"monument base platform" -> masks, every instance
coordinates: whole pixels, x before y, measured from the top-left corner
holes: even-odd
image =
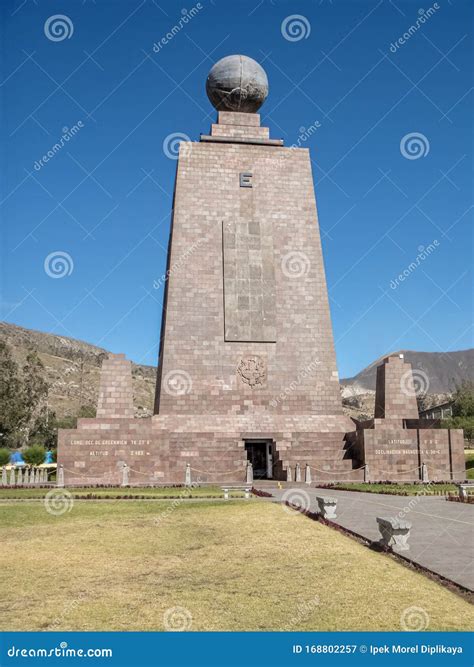
[[[431,423],[413,419],[406,429],[401,421],[375,420],[355,425],[351,419],[343,416],[283,416],[263,414],[258,415],[226,416],[216,415],[156,416],[144,419],[79,419],[77,429],[59,431],[59,461],[63,465],[65,485],[123,484],[123,467],[128,467],[127,482],[130,486],[175,484],[185,484],[187,466],[192,483],[245,483],[248,479],[248,463],[252,463],[254,478],[304,482],[308,474],[311,481],[438,481],[463,480],[465,476],[462,431],[427,428]]]
[[[434,428],[440,423],[419,419],[415,396],[399,393],[400,382],[411,369],[402,359],[390,357],[384,361],[379,374],[375,418],[365,422],[358,422],[340,414],[327,415],[283,413],[280,406],[239,405],[239,413],[219,414],[158,414],[150,418],[132,418],[133,406],[131,364],[121,355],[114,355],[103,363],[97,419],[79,419],[76,429],[58,431],[58,461],[65,485],[111,485],[136,486],[186,484],[249,484],[255,479],[271,479],[292,482],[346,482],[391,481],[397,482],[462,481],[465,476],[463,431]]]

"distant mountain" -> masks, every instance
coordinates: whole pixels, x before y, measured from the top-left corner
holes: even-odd
[[[82,341],[67,337],[45,333],[20,327],[9,323],[0,322],[0,340],[7,342],[17,363],[23,365],[29,350],[36,350],[45,367],[46,380],[50,386],[48,401],[50,408],[54,410],[58,417],[75,416],[82,405],[97,405],[99,381],[99,374],[102,361],[108,354],[107,350]],[[149,366],[132,364],[135,412],[136,416],[150,416],[153,412],[153,407],[156,377],[156,368]]]
[[[428,393],[433,394],[451,393],[462,380],[474,380],[474,349],[452,352],[422,352],[406,350],[400,350],[389,354],[403,354],[406,361],[410,362],[413,370],[423,371],[429,379]],[[376,377],[376,368],[388,354],[375,361],[352,378],[342,379],[343,395],[362,393],[369,391],[375,391]]]
[[[30,348],[37,351],[45,367],[46,378],[50,386],[49,404],[59,417],[77,414],[82,405],[97,405],[99,374],[102,361],[109,353],[106,349],[72,338],[35,331],[0,321],[0,339],[8,343],[17,362],[22,365]],[[429,405],[444,400],[446,394],[452,392],[457,383],[467,379],[474,380],[474,349],[444,353],[432,353],[401,350],[392,354],[403,353],[414,369],[422,370],[429,377]],[[345,412],[350,416],[373,415],[376,368],[386,354],[353,377],[341,380],[341,391]],[[150,416],[153,412],[156,375],[156,367],[132,364],[135,411],[136,416]]]

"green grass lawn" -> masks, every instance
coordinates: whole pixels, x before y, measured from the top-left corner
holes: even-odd
[[[344,490],[344,489],[372,493],[390,493],[396,495],[415,495],[422,494],[426,495],[443,494],[450,492],[458,492],[458,487],[454,484],[447,483],[445,484],[419,484],[403,483],[395,484],[373,483],[344,483],[333,483],[332,488]]]
[[[414,606],[427,622],[427,630],[466,630],[474,625],[474,609],[469,603],[421,574],[407,569],[390,556],[377,553],[341,533],[272,502],[257,501],[218,503],[207,501],[167,506],[153,502],[109,503],[91,502],[74,504],[70,512],[54,517],[39,503],[0,503],[0,572],[0,630],[160,630],[182,622],[191,630],[401,630],[401,619]]]
[[[207,497],[223,497],[224,493],[220,486],[203,486],[194,488],[176,487],[167,487],[129,488],[120,487],[100,488],[81,488],[71,487],[68,491],[75,497],[86,497],[91,494],[100,496],[106,498],[115,498],[118,496],[143,496],[156,498],[171,497],[177,498],[188,497],[198,498]],[[13,499],[42,498],[51,490],[48,488],[0,488],[0,499]],[[229,496],[238,498],[243,497],[244,493],[237,490],[235,491],[229,490]]]
[[[346,483],[342,482],[333,484],[333,488],[354,490],[375,493],[391,493],[397,495],[417,495],[421,493],[427,495],[440,494],[438,493],[446,494],[450,492],[458,493],[458,487],[454,484],[425,484],[427,485],[404,483],[394,484],[372,483]],[[467,479],[474,479],[474,449],[465,449],[466,467],[466,475]]]

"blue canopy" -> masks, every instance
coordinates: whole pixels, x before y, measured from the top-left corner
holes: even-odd
[[[14,465],[26,465],[23,459],[20,451],[16,451],[11,454],[10,459],[10,463]]]

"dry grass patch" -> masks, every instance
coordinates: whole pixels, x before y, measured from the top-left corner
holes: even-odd
[[[422,608],[429,618],[428,630],[462,630],[473,626],[474,610],[467,602],[420,574],[408,570],[389,557],[374,552],[338,532],[274,504],[256,500],[244,502],[181,504],[159,523],[155,520],[165,509],[161,503],[76,503],[71,512],[58,517],[50,516],[41,504],[28,503],[0,505],[1,570],[4,575],[0,587],[0,629],[18,630],[163,630],[165,611],[178,606],[189,611],[193,630],[399,630],[402,613],[411,606]]]

